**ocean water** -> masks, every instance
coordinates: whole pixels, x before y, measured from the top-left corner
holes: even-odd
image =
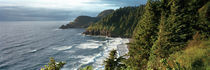
[[[101,64],[103,64],[103,60],[108,56],[110,50],[115,49],[116,49],[118,45],[121,45],[128,42],[128,39],[116,38],[103,37],[95,36],[87,36],[80,34],[86,30],[84,29],[70,29],[62,30],[57,28],[63,24],[67,24],[69,22],[67,21],[12,21],[8,22],[0,22],[0,70],[38,70],[49,62],[49,57],[54,57],[56,61],[63,61],[67,63],[62,70],[76,70],[80,67],[86,66],[87,65],[91,65],[93,66],[95,70],[101,70],[105,67]]]

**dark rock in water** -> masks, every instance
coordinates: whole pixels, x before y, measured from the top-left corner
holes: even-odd
[[[108,10],[106,10],[102,12],[96,17],[85,16],[81,16],[77,17],[74,21],[69,23],[70,24],[63,25],[59,28],[62,29],[75,28],[86,28],[90,25],[97,22],[98,21],[102,18],[112,13],[114,10],[110,9]]]
[[[94,30],[92,31],[87,30],[81,34],[89,35],[102,36],[115,37],[117,37],[128,38],[126,37],[113,34],[109,33],[111,32],[105,31]]]

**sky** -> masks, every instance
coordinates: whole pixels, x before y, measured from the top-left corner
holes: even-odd
[[[121,7],[130,6],[137,6],[141,4],[145,4],[146,2],[146,0],[0,0],[0,21],[55,21],[60,20],[58,21],[72,20],[76,17],[80,15],[96,16],[99,13],[104,10],[109,9],[116,9]]]

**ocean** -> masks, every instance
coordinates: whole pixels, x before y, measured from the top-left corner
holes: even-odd
[[[101,70],[104,68],[103,63],[104,59],[108,56],[109,52],[113,49],[117,49],[117,46],[127,43],[128,43],[128,39],[116,38],[105,37],[95,36],[90,36],[82,35],[82,34],[85,30],[86,29],[78,28],[67,29],[63,30],[57,28],[62,25],[68,23],[68,21],[1,21],[0,24],[0,70],[38,70],[45,65],[47,65],[49,61],[49,57],[54,57],[56,61],[63,61],[67,63],[61,70],[76,70],[80,67],[82,67],[88,65],[92,65],[94,68],[94,70]]]

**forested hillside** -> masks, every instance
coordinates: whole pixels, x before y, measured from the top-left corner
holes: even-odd
[[[115,10],[111,9],[107,9],[109,10],[105,10],[98,14],[99,15],[95,17],[87,16],[78,16],[74,21],[69,23],[70,24],[63,25],[60,27],[58,28],[62,29],[77,28],[86,28],[90,26],[91,24],[95,23],[101,19],[101,18],[105,17],[110,14]]]
[[[171,69],[180,70],[206,70],[210,69],[209,59],[210,49],[210,43],[209,39],[210,35],[210,19],[209,15],[210,11],[210,2],[207,0],[160,0],[162,1],[156,0],[149,0],[145,6],[133,7],[129,7],[121,8],[117,10],[112,14],[103,19],[95,24],[90,26],[87,30],[87,34],[96,35],[100,35],[126,37],[132,37],[132,41],[129,44],[129,53],[125,56],[129,56],[129,59],[124,59],[115,57],[115,53],[111,52],[110,58],[105,61],[105,69],[108,70],[152,70],[173,70]]]
[[[117,57],[116,50],[111,51],[109,57],[104,62],[105,70],[210,70],[210,28],[210,1],[206,0],[148,0],[147,4],[136,7],[126,7],[115,10],[113,13],[105,17],[99,21],[95,24],[89,26],[84,34],[93,35],[102,35],[114,37],[128,37],[132,39],[128,45],[129,52],[126,56],[129,58]],[[88,66],[81,70],[92,70],[92,66]]]
[[[86,32],[84,32],[84,34],[93,35],[103,35],[115,37],[131,37],[134,29],[135,29],[136,26],[144,12],[144,5],[140,5],[142,6],[134,7],[126,7],[115,10],[114,13],[111,14],[102,19],[95,24],[92,25],[87,28]]]

